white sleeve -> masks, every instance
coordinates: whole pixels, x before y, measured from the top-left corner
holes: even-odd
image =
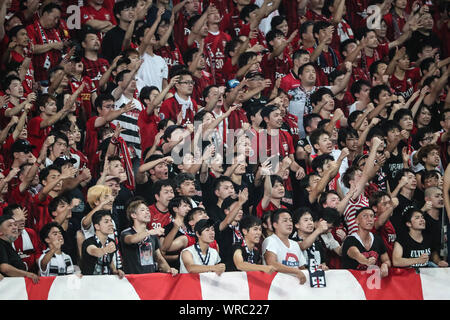
[[[298,243],[294,241],[293,242],[298,246],[300,254],[299,255],[299,267],[304,266],[306,266],[308,264],[306,258],[307,255],[305,251],[301,250],[301,249]]]
[[[278,256],[278,248],[273,240],[273,238],[269,237],[263,241],[262,248],[262,252],[264,264],[265,262],[264,255],[266,251],[269,251],[273,253]]]
[[[332,250],[333,250],[339,247],[340,246],[339,244],[334,238],[331,233],[325,233],[327,234],[322,234],[321,237],[323,240],[327,249]]]
[[[46,253],[47,252],[43,253],[42,253],[38,260],[38,268],[39,266],[40,275],[46,277],[44,276],[48,276],[49,272],[49,269],[50,261],[47,265],[45,270],[42,270],[41,267],[41,262],[44,257]]]

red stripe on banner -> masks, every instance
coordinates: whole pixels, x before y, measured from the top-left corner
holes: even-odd
[[[380,279],[376,272],[372,270],[368,272],[355,270],[349,270],[361,285],[368,300],[423,300],[423,296],[420,275],[416,273],[415,269],[391,268],[387,277]]]
[[[141,300],[202,300],[202,295],[199,277],[199,274],[179,274],[174,277],[170,274],[154,273],[155,274],[132,275],[126,275],[126,277],[129,282],[135,289]]]
[[[48,299],[49,291],[54,281],[55,277],[41,277],[40,276],[38,284],[34,284],[30,278],[25,278],[26,290],[27,290],[28,300],[46,300]]]
[[[248,285],[249,289],[249,294],[250,300],[268,300],[268,296],[271,285],[272,282],[277,273],[268,274],[263,272],[257,271],[253,271],[251,272],[247,272]]]

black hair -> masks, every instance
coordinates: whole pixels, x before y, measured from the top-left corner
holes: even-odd
[[[25,29],[26,31],[26,27],[23,25],[19,25],[15,26],[9,30],[8,35],[8,36],[11,40],[12,38],[17,36],[17,34],[20,30]]]
[[[195,181],[195,177],[194,175],[190,173],[182,172],[174,177],[173,182],[173,184],[175,188],[180,188],[181,184],[182,184],[186,181]]]
[[[271,221],[272,225],[279,220],[279,216],[283,213],[288,213],[291,217],[292,219],[292,213],[289,209],[285,208],[279,208],[281,209],[274,210],[271,215]]]
[[[188,197],[184,196],[177,196],[175,197],[169,201],[168,209],[173,218],[175,218],[176,214],[174,211],[174,208],[176,208],[180,207],[183,202],[189,205],[191,208],[192,210],[192,206],[190,201]]]
[[[423,217],[424,215],[424,213],[419,209],[415,207],[408,209],[404,214],[402,218],[404,224],[408,223],[406,222],[411,222],[412,217],[414,214],[414,213],[418,212],[422,214]]]
[[[390,90],[388,86],[384,84],[380,84],[382,85],[377,85],[371,88],[369,94],[370,99],[374,104],[375,102],[375,100],[379,100],[379,95],[380,95],[382,91],[386,91],[390,93]]]
[[[306,207],[301,207],[297,209],[296,209],[293,214],[292,217],[293,223],[294,225],[298,223],[303,215],[308,214],[308,213],[312,215],[312,211],[310,208]]]
[[[124,80],[125,73],[126,74],[131,73],[131,71],[127,69],[126,69],[122,71],[117,74],[115,79],[116,83],[118,83]]]
[[[46,167],[39,172],[39,179],[40,183],[47,178],[51,170],[54,170],[59,172],[60,173],[61,173],[61,169],[57,166],[52,164],[52,165]]]
[[[317,144],[318,144],[319,139],[321,135],[326,134],[329,136],[330,136],[330,134],[322,128],[318,128],[311,133],[310,138],[310,142],[313,148],[315,149],[314,145]]]
[[[11,203],[13,204],[10,204],[6,207],[3,210],[3,215],[6,215],[13,216],[13,211],[17,210],[15,209],[20,209],[22,208],[19,204],[15,203]]]
[[[65,203],[69,204],[69,200],[64,196],[57,196],[57,197],[51,200],[48,206],[48,213],[51,215],[49,216],[53,216],[53,214],[57,209],[57,208],[60,204],[65,202]]]
[[[139,100],[146,108],[148,107],[144,100],[149,98],[152,91],[156,90],[159,92],[161,91],[155,86],[146,86],[142,88],[139,94]]]
[[[314,24],[313,31],[314,39],[315,37],[316,39],[315,34],[319,34],[320,30],[322,30],[327,28],[332,25],[331,24],[331,23],[327,21],[316,21]]]
[[[340,54],[344,57],[343,52],[346,51],[347,51],[347,46],[352,43],[357,43],[355,39],[346,39],[345,41],[341,42],[340,47],[339,45],[339,50]]]
[[[115,101],[115,99],[111,94],[107,93],[103,93],[98,95],[95,101],[95,107],[99,109],[101,109],[104,101]]]
[[[222,175],[214,181],[213,188],[214,191],[219,190],[220,186],[223,182],[228,182],[226,181],[233,183],[230,177]]]
[[[307,33],[307,30],[309,26],[314,26],[314,21],[312,21],[308,20],[301,24],[300,29],[299,27],[299,32],[300,36],[300,38],[302,34]]]
[[[333,93],[329,88],[325,87],[320,87],[320,88],[315,91],[315,92],[311,94],[310,99],[311,104],[315,105],[316,104],[321,101],[326,94],[330,95],[333,99],[334,98],[334,94]]]
[[[116,16],[120,16],[121,11],[126,9],[129,8],[135,8],[137,3],[137,1],[135,0],[122,0],[124,1],[117,2],[114,4],[113,11],[114,16],[117,20],[121,20]]]
[[[323,170],[323,168],[326,162],[330,161],[334,161],[334,157],[329,154],[321,154],[323,155],[318,155],[318,156],[314,158],[311,164],[313,170],[315,171],[319,168]]]
[[[286,17],[282,15],[277,15],[279,16],[274,16],[271,21],[271,30],[275,30],[277,26],[281,24],[283,21],[287,21]]]
[[[361,79],[352,83],[350,90],[351,93],[354,99],[357,100],[356,95],[357,94],[361,92],[363,86],[367,86],[371,89],[371,85],[369,81],[362,79]]]
[[[245,215],[241,220],[240,219],[239,226],[241,233],[243,229],[247,230],[247,231],[251,229],[252,227],[257,226],[262,226],[262,221],[258,217],[251,215]]]
[[[153,195],[157,195],[159,196],[161,191],[163,187],[165,187],[169,186],[173,188],[173,184],[172,184],[171,180],[167,179],[163,180],[159,180],[153,183],[152,190]]]
[[[242,9],[239,16],[240,20],[244,21],[245,22],[250,15],[250,13],[260,8],[255,4],[249,4],[242,8]]]
[[[397,121],[392,120],[388,120],[384,122],[382,127],[385,134],[387,136],[388,131],[394,130],[395,129],[399,129],[397,130],[401,131],[401,128]]]
[[[383,191],[377,191],[373,193],[372,193],[369,199],[369,206],[372,207],[376,207],[379,203],[383,197],[388,196],[390,199],[391,197],[387,192]]]
[[[322,208],[319,213],[320,218],[321,218],[326,221],[326,222],[331,224],[335,227],[339,226],[340,222],[340,215],[338,211],[334,208],[326,207],[328,208]]]
[[[266,40],[268,48],[271,52],[272,52],[274,48],[273,47],[269,42],[272,41],[279,36],[283,37],[284,39],[284,35],[280,30],[276,29],[271,29],[266,35]]]
[[[239,56],[238,63],[238,67],[241,68],[246,65],[247,65],[249,61],[255,57],[257,57],[257,53],[253,52],[245,52]]]
[[[331,72],[328,76],[328,79],[329,83],[334,83],[334,82],[338,77],[346,74],[347,73],[342,70],[336,69],[335,70]]]
[[[106,216],[110,216],[111,218],[111,212],[107,210],[100,210],[96,212],[95,212],[92,217],[92,225],[99,224],[103,217]]]
[[[298,73],[299,76],[303,74],[304,69],[308,66],[312,66],[314,69],[315,71],[315,64],[313,62],[309,62],[303,65],[299,68]]]
[[[406,109],[402,108],[401,109],[397,111],[394,115],[394,121],[398,123],[404,116],[410,116],[412,119],[412,113],[410,109]]]
[[[350,137],[354,137],[358,139],[359,137],[359,135],[357,131],[353,128],[349,126],[348,127],[344,127],[340,129],[339,128],[338,135],[338,140],[337,140],[339,148],[344,148],[346,143],[346,140]]]
[[[51,2],[50,2],[42,8],[42,15],[47,12],[47,13],[51,13],[54,9],[60,10],[58,11],[62,12],[62,8],[58,4]]]
[[[40,238],[43,244],[45,244],[48,248],[48,245],[45,240],[48,236],[52,228],[58,228],[62,235],[63,234],[65,233],[63,228],[56,222],[50,222],[43,226],[39,233]]]

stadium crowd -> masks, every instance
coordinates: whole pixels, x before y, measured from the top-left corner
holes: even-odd
[[[450,211],[450,98],[448,94],[450,9],[449,1],[414,0],[103,0],[0,0],[1,77],[0,106],[0,277],[30,277],[36,284],[41,276],[114,274],[118,275],[162,272],[170,274],[236,271],[282,272],[295,275],[302,285],[307,280],[302,270],[357,269],[378,266],[383,277],[394,267],[448,267],[448,215]]]

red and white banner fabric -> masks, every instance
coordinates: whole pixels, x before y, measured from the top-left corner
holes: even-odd
[[[29,278],[5,278],[0,281],[0,300],[319,300],[323,299],[334,300],[450,300],[450,268],[422,269],[418,272],[412,269],[391,269],[388,277],[380,278],[377,269],[366,272],[350,270],[331,270],[326,272],[326,288],[311,288],[308,281],[301,286],[296,277],[279,273],[267,274],[260,272],[226,272],[219,276],[214,273],[198,274],[184,274],[173,277],[169,274],[126,275],[123,279],[113,276],[82,276],[41,277],[38,284],[33,284]]]

